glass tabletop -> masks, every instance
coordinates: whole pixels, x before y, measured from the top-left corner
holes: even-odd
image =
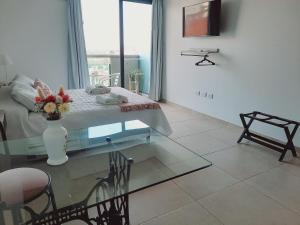
[[[104,125],[69,131],[68,145],[68,149],[67,153],[69,157],[68,162],[60,166],[49,166],[46,162],[46,151],[42,141],[42,137],[29,138],[20,140],[14,140],[0,144],[0,158],[1,172],[13,168],[24,167],[37,168],[43,170],[51,176],[51,182],[56,204],[58,209],[84,203],[86,206],[90,206],[113,199],[119,196],[126,195],[198,170],[211,166],[210,162],[156,131],[152,129],[141,121],[136,120]]]
[[[108,137],[113,140],[114,143],[125,143],[129,140],[135,140],[140,141],[140,138],[142,137],[149,138],[151,133],[151,128],[144,123],[138,120],[132,120],[130,121],[126,121],[107,124],[85,128],[79,129],[68,130],[67,150],[69,153],[83,150],[101,146],[102,145],[107,145],[107,139]],[[44,145],[42,136],[41,136],[12,140],[6,142],[2,145],[0,145],[0,154],[4,154],[12,156],[33,156],[44,155],[46,154],[46,150]],[[106,151],[105,148],[100,150],[101,152]],[[130,143],[133,144],[138,144],[136,143]]]

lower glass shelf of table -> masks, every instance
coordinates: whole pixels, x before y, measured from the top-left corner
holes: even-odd
[[[1,171],[22,167],[36,168],[46,172],[50,175],[52,188],[56,207],[41,213],[34,211],[34,214],[29,211],[37,207],[33,206],[41,204],[41,200],[32,201],[28,211],[26,203],[19,204],[21,214],[19,223],[30,224],[60,224],[77,219],[84,221],[88,224],[129,225],[128,195],[141,190],[211,166],[210,162],[156,131],[140,121],[136,120],[104,125],[69,131],[68,152],[69,159],[66,164],[54,167],[46,165],[46,151],[41,137],[37,137],[10,141],[0,143],[0,149]],[[3,208],[0,217],[0,224],[8,224],[7,213]],[[110,141],[106,142],[108,137]]]

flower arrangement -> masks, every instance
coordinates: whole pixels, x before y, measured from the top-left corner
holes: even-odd
[[[58,120],[60,119],[62,114],[68,112],[70,108],[70,104],[71,100],[69,96],[70,95],[65,94],[64,89],[65,88],[61,87],[57,95],[50,95],[46,97],[45,97],[40,89],[38,89],[38,95],[35,99],[36,111],[39,112],[43,112],[47,114],[47,120]]]

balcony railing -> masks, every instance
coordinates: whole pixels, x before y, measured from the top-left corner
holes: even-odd
[[[106,79],[107,80],[110,75],[113,74],[120,74],[120,56],[116,55],[104,54],[100,54],[102,55],[88,55],[89,74],[91,79],[90,78],[92,86],[93,85],[98,84],[102,82],[102,80]],[[124,78],[125,88],[129,88],[129,80],[130,74],[136,71],[140,71],[140,59],[139,55],[125,55],[124,60],[125,58],[125,65],[124,70],[125,74]],[[120,82],[117,84],[120,85]]]

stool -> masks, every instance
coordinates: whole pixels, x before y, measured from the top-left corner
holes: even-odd
[[[36,219],[43,215],[50,207],[51,204],[54,212],[57,210],[54,196],[53,191],[51,185],[51,180],[50,176],[46,173],[40,170],[32,168],[16,168],[18,169],[13,169],[0,173],[0,224],[5,224],[4,221],[3,210],[11,210],[14,224],[18,224],[22,223],[21,210],[22,209],[26,211],[31,215],[31,219]],[[46,193],[48,200],[47,204],[41,212],[37,213],[32,210],[27,204],[33,201],[38,198]]]

